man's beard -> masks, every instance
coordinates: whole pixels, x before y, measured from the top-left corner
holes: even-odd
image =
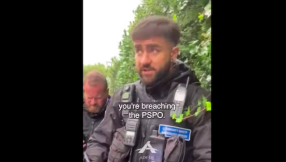
[[[96,113],[100,111],[100,106],[96,105],[92,105],[94,106],[87,106],[89,112],[94,113]]]
[[[155,78],[154,76],[153,80],[149,81],[149,82],[143,79],[145,78],[143,77],[142,72],[143,68],[153,69],[155,70],[154,68],[149,65],[151,64],[145,65],[144,64],[140,70],[139,74],[142,82],[147,86],[151,86],[155,84],[156,82],[164,79],[168,76],[170,68],[172,64],[171,61],[168,61],[160,70],[155,73]]]

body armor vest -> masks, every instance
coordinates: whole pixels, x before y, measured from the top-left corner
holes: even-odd
[[[158,130],[159,126],[159,124],[161,124],[178,127],[182,128],[191,129],[190,124],[186,122],[188,121],[183,121],[179,123],[177,123],[172,119],[170,110],[161,110],[159,111],[164,112],[164,118],[159,119],[157,118],[144,119],[140,119],[140,126],[137,133],[137,138],[135,146],[132,149],[131,159],[128,161],[135,162],[146,162],[151,160],[142,159],[142,157],[148,157],[148,151],[143,152],[145,153],[140,153],[136,150],[139,150],[149,141],[153,131]],[[180,86],[185,88],[185,84],[179,84],[177,88],[174,92],[170,92],[165,98],[159,100],[155,100],[153,99],[147,94],[145,89],[142,84],[138,81],[132,84],[136,86],[136,92],[135,90],[136,95],[130,94],[130,96],[136,96],[132,99],[134,103],[135,101],[142,103],[150,103],[154,102],[165,103],[169,102],[170,103],[175,102],[174,97],[178,91],[176,91]],[[124,121],[125,123],[128,118],[128,112],[124,111],[122,111],[123,123]],[[186,141],[186,147],[188,151],[189,146],[191,146],[191,139],[190,141]],[[158,110],[147,109],[145,110],[140,110],[143,111],[149,111],[147,112],[157,111],[158,113]],[[185,92],[185,97],[187,94],[185,90]],[[184,104],[181,106],[184,107]]]

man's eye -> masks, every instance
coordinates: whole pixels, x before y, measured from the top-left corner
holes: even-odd
[[[136,54],[142,54],[142,50],[136,50],[136,52],[135,50]]]
[[[160,52],[156,49],[152,49],[152,51],[151,49],[152,53],[156,53]]]
[[[100,95],[94,98],[99,99],[103,97],[103,95]]]

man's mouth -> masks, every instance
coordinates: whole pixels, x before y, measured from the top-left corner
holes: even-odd
[[[150,75],[154,73],[154,70],[150,69],[145,69],[147,68],[143,69],[142,69],[141,73],[142,71],[142,75]]]
[[[98,107],[96,106],[90,106],[91,109],[96,109]]]

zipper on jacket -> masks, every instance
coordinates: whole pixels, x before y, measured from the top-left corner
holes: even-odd
[[[90,131],[89,138],[93,133],[94,128],[95,122],[92,118],[92,122],[90,123],[92,123],[90,129],[91,129]]]
[[[150,119],[147,119],[147,123],[146,126],[146,128],[148,124],[149,126],[149,123]],[[156,102],[156,100],[152,100],[152,102]],[[152,130],[151,129],[151,131],[152,131]]]

